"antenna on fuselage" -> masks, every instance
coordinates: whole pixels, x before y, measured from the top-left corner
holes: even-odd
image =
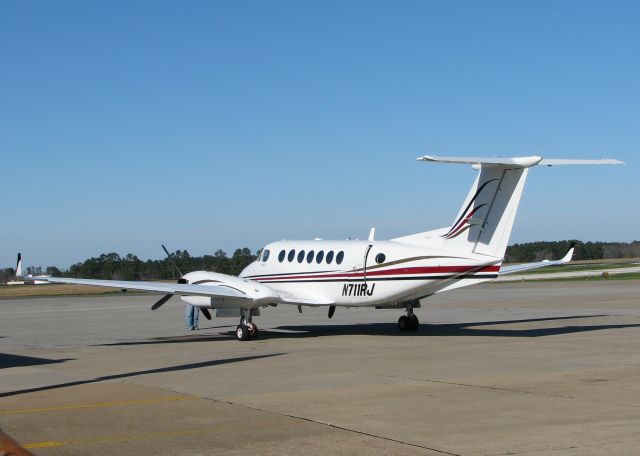
[[[374,241],[376,228],[374,227],[373,226],[370,230],[368,238],[368,241]]]

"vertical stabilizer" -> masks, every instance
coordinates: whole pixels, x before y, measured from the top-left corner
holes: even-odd
[[[23,277],[22,268],[22,257],[21,253],[18,253],[17,260],[16,270],[15,272],[16,278],[20,278]]]
[[[463,251],[469,253],[479,254],[502,258],[505,252],[529,169],[522,167],[512,167],[500,165],[487,165],[479,164],[479,173],[453,223],[447,231],[441,235],[443,242],[443,247]]]

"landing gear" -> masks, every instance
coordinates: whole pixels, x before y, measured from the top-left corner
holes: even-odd
[[[246,311],[242,308],[241,315],[240,323],[236,329],[236,336],[237,340],[242,341],[253,339],[257,338],[258,333],[258,329],[257,325],[252,322],[252,308]]]
[[[413,312],[413,303],[407,303],[405,307],[407,312],[407,316],[401,316],[398,321],[398,327],[400,331],[416,331],[419,327],[419,321],[417,317]]]

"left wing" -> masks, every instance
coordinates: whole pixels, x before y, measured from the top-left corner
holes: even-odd
[[[539,262],[518,264],[509,266],[504,266],[500,268],[499,274],[500,276],[544,267],[548,266],[565,264],[571,261],[574,251],[574,246],[568,252],[562,259],[550,261],[551,260],[546,260]]]

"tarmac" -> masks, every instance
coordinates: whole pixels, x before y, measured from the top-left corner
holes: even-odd
[[[400,310],[338,309],[330,321],[324,309],[306,309],[300,315],[295,306],[265,309],[255,320],[261,329],[259,340],[243,342],[234,340],[235,319],[201,320],[200,331],[185,331],[181,304],[176,297],[156,312],[148,310],[157,296],[128,295],[14,299],[0,300],[0,428],[36,455],[190,454],[261,455],[366,455],[639,455],[640,451],[640,281],[593,281],[486,284],[430,297],[416,312],[422,323],[418,333],[399,333],[396,326]]]

